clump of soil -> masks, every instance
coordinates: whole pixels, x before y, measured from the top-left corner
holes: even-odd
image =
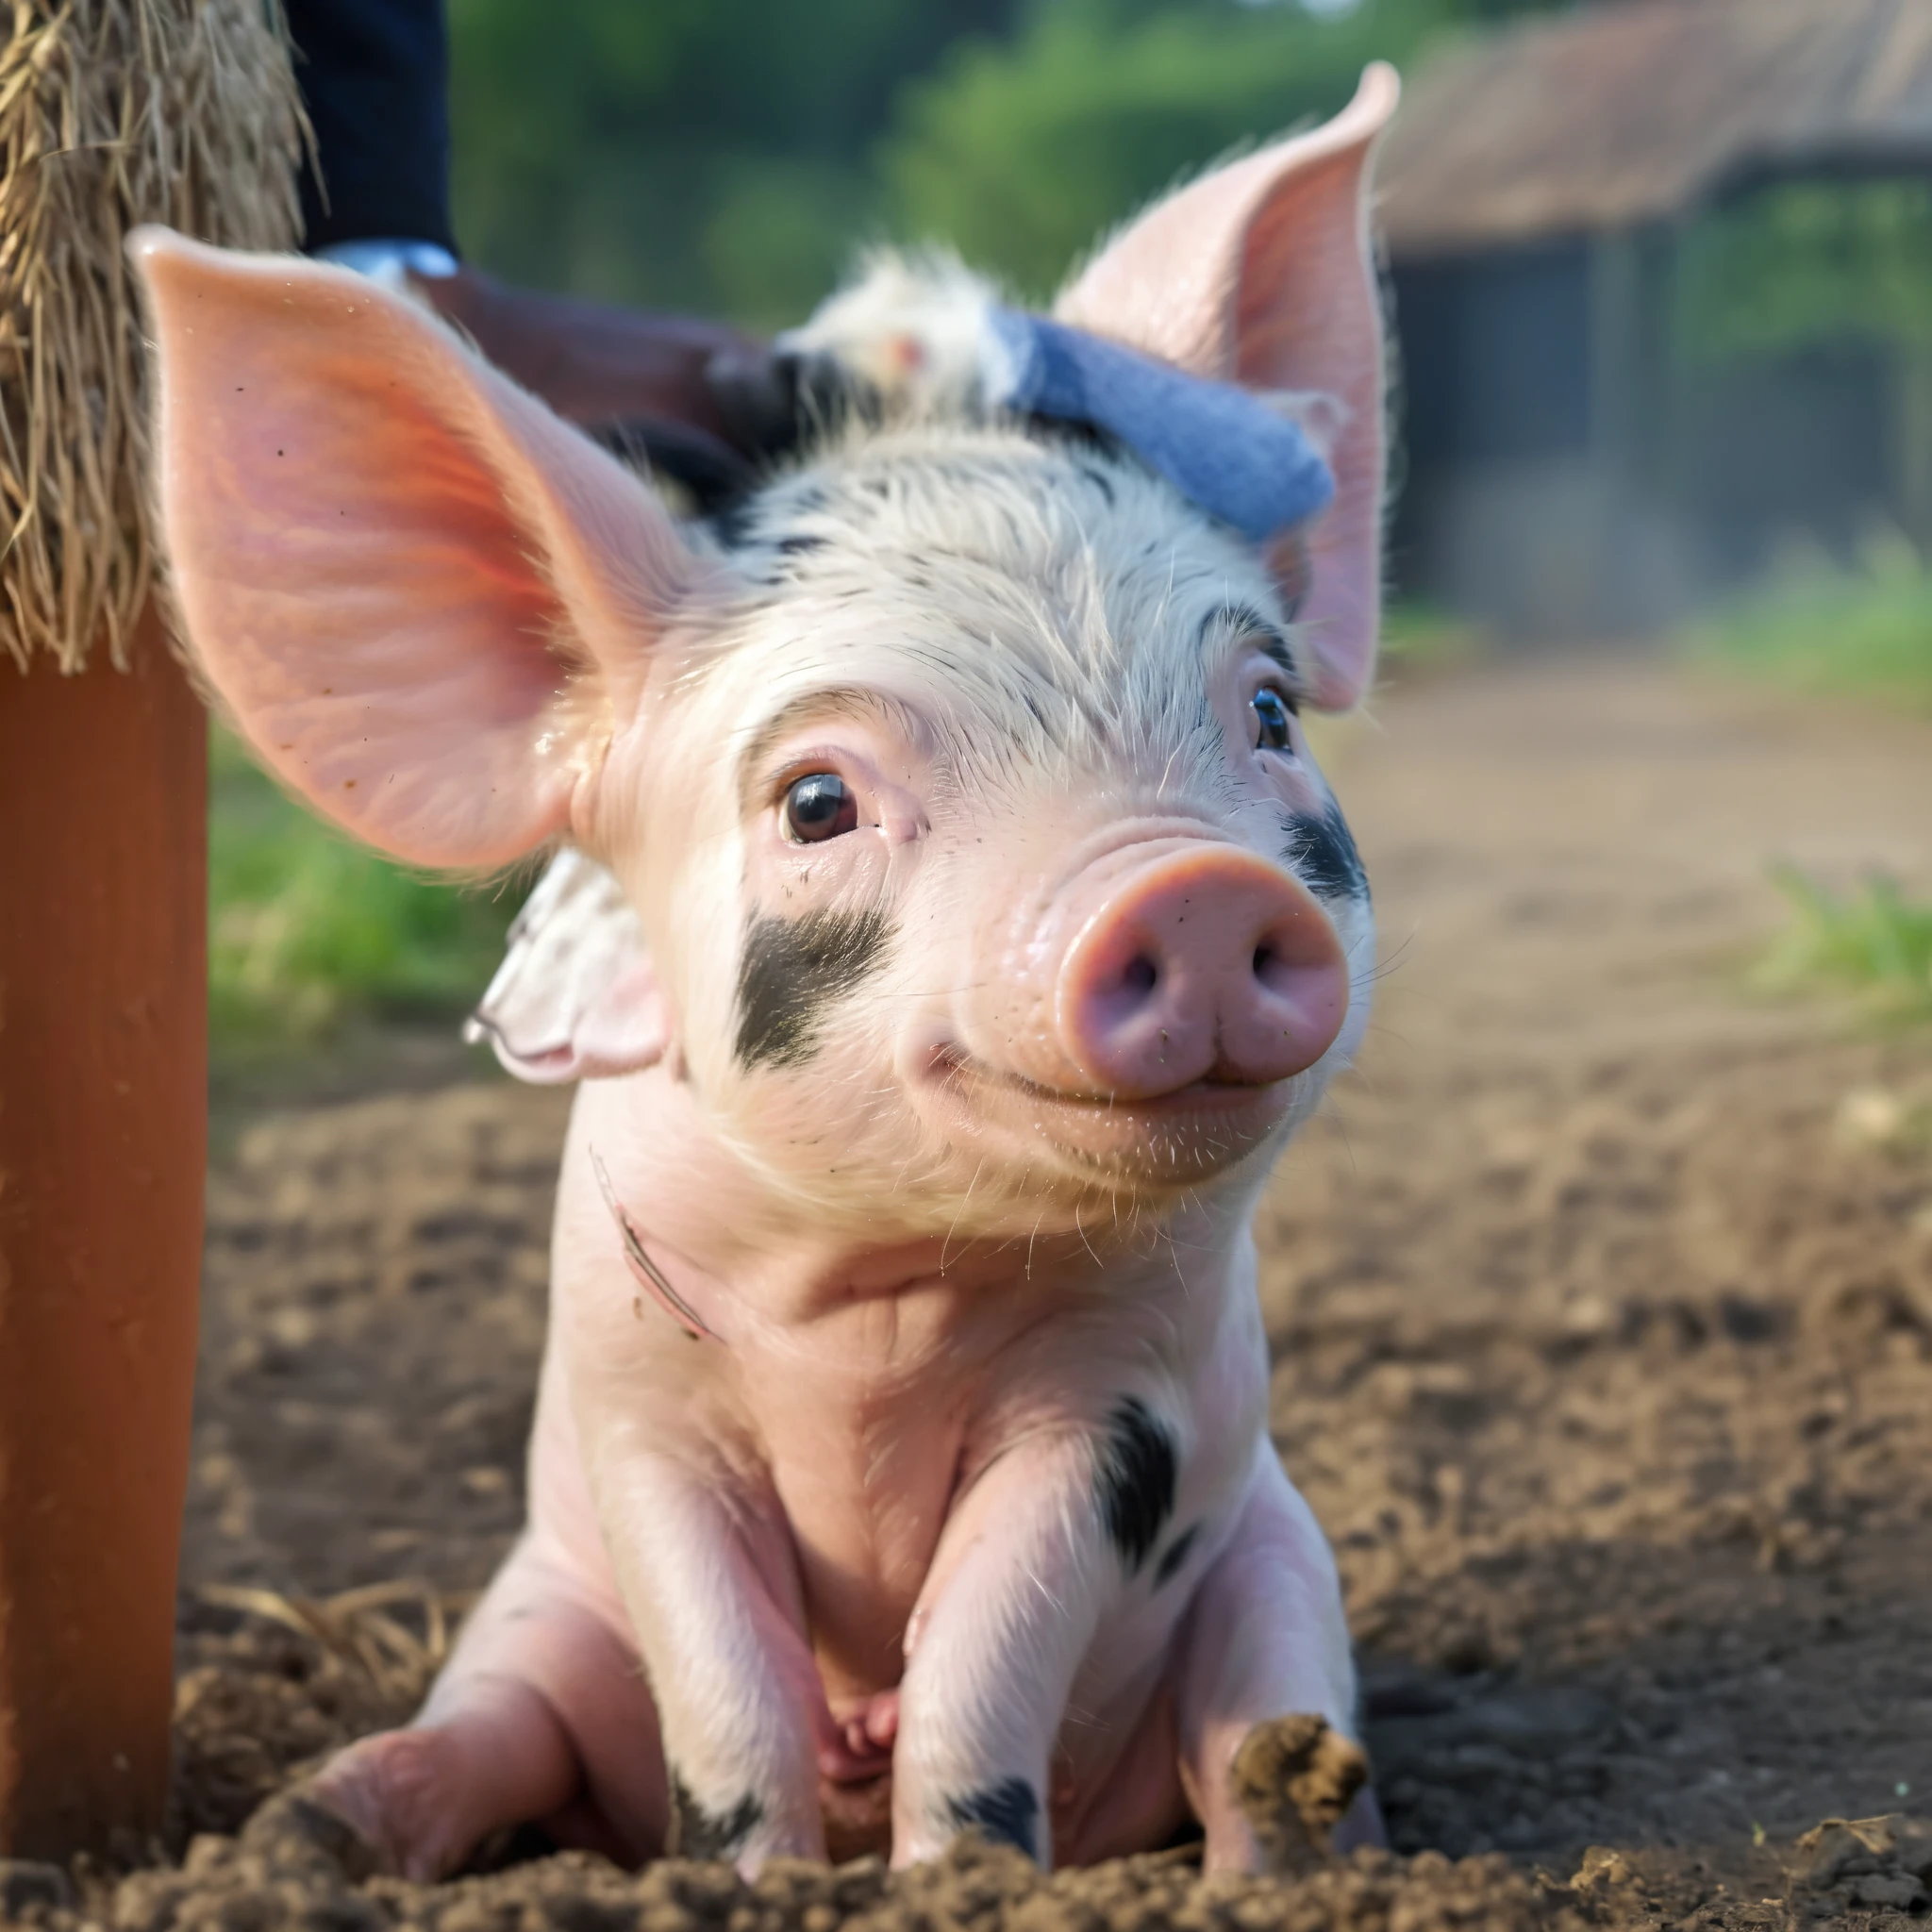
[[[318,1753],[410,1710],[459,1613],[515,1534],[542,1315],[548,1210],[566,1098],[495,1083],[272,1113],[240,1134],[211,1184],[206,1338],[181,1622],[178,1817],[170,1845],[131,1874],[0,1870],[0,1918],[158,1932],[175,1927],[696,1928],[1113,1928],[1757,1927],[1925,1923],[1932,1772],[1932,1146],[1909,1129],[1932,1098],[1932,1041],[1846,1033],[1828,1010],[1749,999],[1740,964],[1779,912],[1765,864],[1788,857],[1839,881],[1879,864],[1925,889],[1932,727],[1811,709],[1627,659],[1526,661],[1419,683],[1331,747],[1331,767],[1376,882],[1388,967],[1363,1065],[1291,1154],[1261,1218],[1277,1441],[1337,1545],[1365,1664],[1369,1747],[1395,1845],[1291,1883],[1210,1883],[1176,1855],[1042,1878],[1011,1855],[970,1845],[924,1873],[781,1868],[748,1889],[724,1870],[669,1862],[632,1876],[580,1855],[543,1857],[429,1889],[375,1877],[276,1793]]]
[[[171,1926],[302,1926],[353,1932],[406,1925],[432,1932],[525,1932],[553,1925],[570,1932],[830,1932],[837,1925],[874,1932],[1097,1932],[1118,1926],[1205,1932],[1434,1932],[1475,1924],[1499,1932],[1583,1924],[1568,1890],[1538,1885],[1498,1856],[1455,1863],[1434,1853],[1407,1860],[1370,1852],[1295,1882],[1208,1879],[1180,1861],[1154,1856],[1046,1876],[1019,1853],[969,1839],[931,1866],[893,1875],[874,1857],[838,1868],[780,1861],[748,1885],[726,1867],[665,1859],[633,1876],[588,1854],[567,1853],[434,1888],[357,1874],[324,1821],[277,1818],[242,1840],[197,1839],[179,1869],[148,1871],[30,1907],[25,1922],[68,1932],[87,1910],[111,1914],[116,1932],[159,1932]]]

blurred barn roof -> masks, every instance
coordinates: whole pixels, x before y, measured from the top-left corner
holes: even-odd
[[[1563,233],[1617,228],[1657,219],[1769,174],[1932,169],[1932,0],[1624,0],[1620,4],[1528,23],[1445,53],[1417,75],[1380,158],[1381,225],[1397,258],[1472,251]]]

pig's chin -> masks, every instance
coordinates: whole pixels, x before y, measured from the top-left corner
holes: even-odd
[[[1131,1100],[1057,1090],[997,1071],[953,1052],[943,1055],[935,1087],[940,1106],[970,1117],[976,1133],[1017,1142],[1023,1150],[1048,1151],[1074,1177],[1140,1190],[1192,1187],[1248,1159],[1275,1141],[1301,1091],[1302,1076],[1257,1086],[1207,1078],[1159,1096]]]

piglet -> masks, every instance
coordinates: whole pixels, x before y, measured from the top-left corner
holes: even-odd
[[[1333,1557],[1273,1449],[1250,1218],[1274,1159],[1360,1038],[1374,941],[1364,875],[1298,714],[1354,704],[1370,676],[1377,620],[1382,363],[1364,175],[1396,86],[1375,68],[1339,119],[1197,179],[1123,231],[1069,286],[1042,336],[961,271],[888,262],[803,332],[794,350],[841,367],[871,400],[819,428],[723,518],[679,523],[651,489],[401,298],[320,264],[224,254],[150,228],[134,242],[158,347],[159,487],[181,626],[201,673],[266,767],[327,819],[405,862],[479,874],[560,846],[483,1020],[533,1077],[581,1078],[563,1161],[525,1528],[414,1722],[348,1747],[312,1788],[396,1870],[421,1879],[455,1871],[494,1829],[525,1822],[617,1857],[933,1857],[968,1829],[1063,1862],[1161,1846],[1199,1823],[1209,1872],[1292,1868],[1374,1825]],[[1302,423],[1334,490],[1291,527],[1245,530],[1225,483],[1239,452],[1187,436],[1196,389],[1206,420]],[[1017,342],[1088,343],[1022,408],[987,384]],[[1178,412],[1144,436],[1065,398],[1127,366],[1139,410]]]

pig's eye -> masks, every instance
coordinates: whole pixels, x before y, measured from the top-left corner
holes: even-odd
[[[1270,687],[1262,687],[1249,702],[1256,721],[1257,743],[1259,748],[1276,751],[1291,751],[1291,708],[1280,692]]]
[[[782,809],[784,836],[794,842],[820,842],[855,830],[858,821],[858,800],[849,787],[835,773],[811,773],[795,780],[787,791]]]

